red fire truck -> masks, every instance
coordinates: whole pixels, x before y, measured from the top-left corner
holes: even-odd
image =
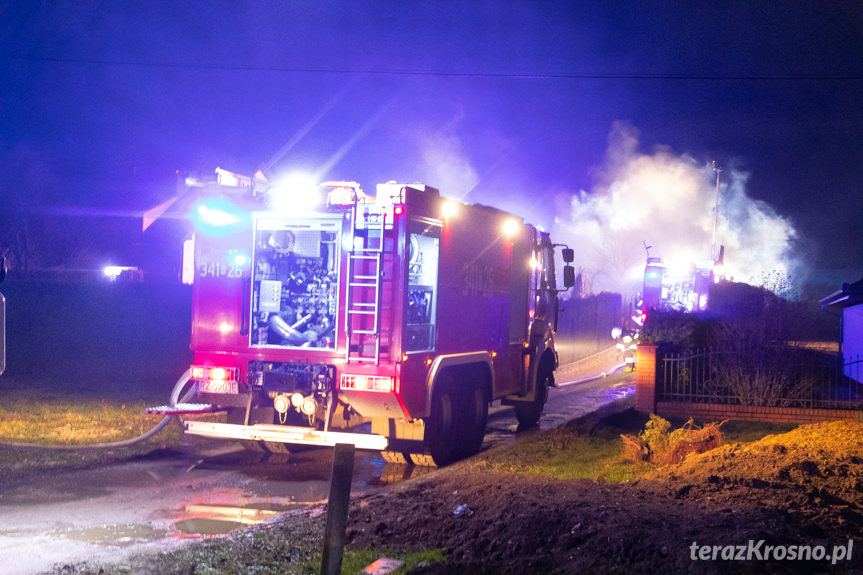
[[[353,182],[326,182],[316,187],[291,189],[271,185],[260,175],[249,178],[219,170],[216,182],[187,181],[197,194],[191,347],[195,356],[189,374],[195,386],[196,404],[227,412],[227,423],[186,419],[186,434],[234,439],[275,451],[306,445],[354,444],[359,449],[381,450],[388,461],[441,465],[480,451],[491,401],[514,406],[520,423],[530,425],[538,422],[558,363],[554,343],[559,293],[574,284],[572,249],[562,249],[564,288],[558,290],[555,274],[555,247],[548,234],[499,209],[445,200],[434,187],[418,184],[381,184],[373,198]]]
[[[649,309],[664,310],[673,310],[689,312],[700,312],[708,309],[710,287],[714,280],[714,268],[721,262],[710,259],[698,260],[683,266],[667,266],[659,257],[648,257],[645,269],[641,310],[644,315]]]

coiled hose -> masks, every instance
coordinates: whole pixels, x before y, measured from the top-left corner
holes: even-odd
[[[140,436],[126,440],[116,442],[80,445],[50,445],[29,443],[7,442],[0,442],[0,447],[25,448],[35,448],[53,450],[82,450],[107,449],[128,447],[144,441],[160,432],[177,415],[167,415],[152,428]],[[180,403],[184,403],[194,395],[194,388],[190,389],[181,398],[180,395],[190,379],[190,370],[187,370],[177,381],[172,391],[168,406],[173,407]]]

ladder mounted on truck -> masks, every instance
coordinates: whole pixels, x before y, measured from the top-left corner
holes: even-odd
[[[346,336],[346,359],[348,363],[352,361],[379,364],[381,355],[382,324],[381,317],[383,284],[384,278],[384,233],[386,225],[386,211],[374,205],[355,203],[352,211],[350,235],[351,239],[351,250],[348,255],[345,326]],[[373,339],[372,345],[368,339]]]

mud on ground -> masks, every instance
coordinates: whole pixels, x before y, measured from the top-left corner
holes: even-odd
[[[833,573],[861,573],[863,564],[863,422],[846,421],[803,426],[789,433],[769,436],[754,443],[725,445],[703,454],[689,456],[682,464],[662,467],[637,480],[619,484],[608,484],[587,480],[563,481],[528,475],[469,473],[473,465],[483,466],[482,459],[436,473],[352,503],[347,530],[348,549],[392,547],[401,550],[443,549],[450,556],[447,564],[417,568],[414,573]],[[815,557],[823,545],[827,560],[790,560],[792,546],[806,546]],[[694,542],[696,558],[701,545],[717,546],[717,560],[692,559]],[[843,547],[846,554],[851,539],[851,558],[831,562],[834,547]],[[723,553],[742,553],[726,546],[747,546],[742,560],[722,560]],[[806,547],[792,553],[807,554]]]
[[[690,455],[683,463],[660,467],[636,480],[614,484],[588,480],[561,480],[526,474],[495,474],[487,472],[499,451],[496,447],[463,462],[352,500],[347,523],[346,549],[404,552],[440,549],[447,555],[446,563],[414,567],[412,574],[471,573],[483,574],[644,573],[862,573],[863,564],[863,422],[849,421],[809,425],[746,444],[728,444],[699,455]],[[244,530],[225,538],[133,560],[127,566],[62,566],[54,573],[311,573],[310,559],[321,549],[326,516],[319,506],[300,514]],[[570,422],[580,428],[608,424],[617,429],[621,417],[637,417],[631,410],[587,422]],[[791,552],[817,556],[822,546],[827,558],[790,561]],[[716,546],[717,559],[699,559],[703,545],[710,556]],[[841,548],[846,556],[832,563],[833,550]],[[723,559],[723,553],[741,553],[742,559]],[[785,554],[776,560],[773,549]],[[846,558],[850,539],[851,559]]]

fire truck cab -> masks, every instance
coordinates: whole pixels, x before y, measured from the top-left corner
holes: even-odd
[[[372,197],[355,182],[325,182],[319,186],[289,189],[271,185],[260,175],[249,178],[219,170],[216,182],[187,181],[199,198],[195,213],[191,346],[195,360],[189,371],[198,404],[227,412],[226,423],[186,419],[186,433],[235,440],[279,452],[300,445],[354,444],[360,449],[383,450],[386,460],[440,465],[480,451],[491,401],[515,406],[520,424],[531,425],[539,420],[557,363],[554,341],[559,293],[574,284],[572,249],[564,249],[564,289],[557,289],[554,246],[548,234],[501,210],[447,200],[434,188],[420,184],[380,184]]]

